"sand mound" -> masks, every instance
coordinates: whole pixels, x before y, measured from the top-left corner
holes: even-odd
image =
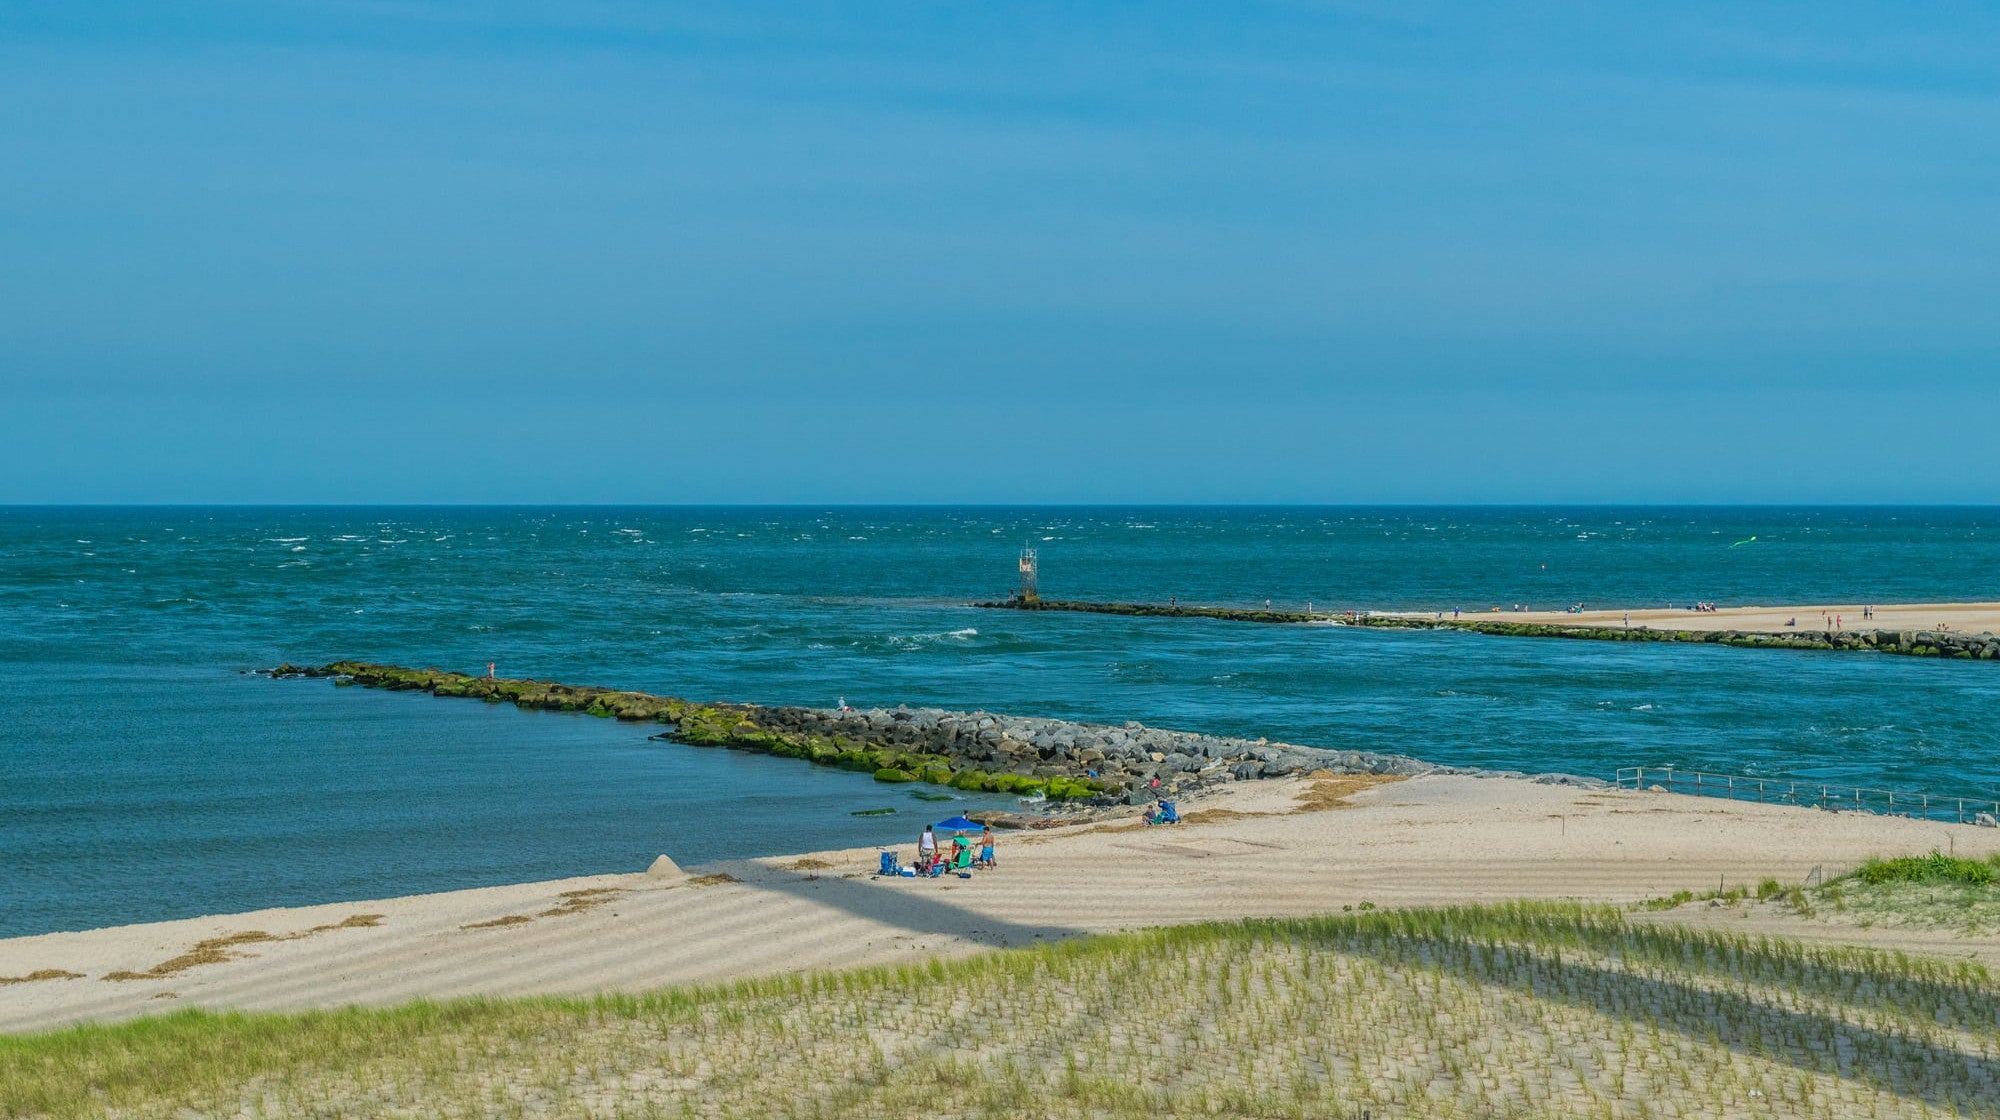
[[[685,873],[674,860],[662,853],[651,865],[645,873],[648,878],[655,879],[671,880],[685,878]]]

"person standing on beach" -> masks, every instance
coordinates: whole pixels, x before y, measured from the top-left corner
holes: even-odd
[[[995,855],[995,835],[991,826],[986,825],[980,839],[980,851],[978,859],[979,865],[986,868],[993,868],[997,866]]]
[[[934,861],[937,851],[937,842],[932,826],[926,825],[920,837],[919,844],[919,864],[927,867]]]

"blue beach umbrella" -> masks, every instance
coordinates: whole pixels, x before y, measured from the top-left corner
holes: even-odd
[[[938,823],[932,827],[939,830],[954,831],[975,831],[983,829],[984,825],[960,815]]]

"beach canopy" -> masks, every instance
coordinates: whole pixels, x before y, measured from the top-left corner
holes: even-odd
[[[950,831],[972,831],[984,829],[984,825],[959,815],[936,824],[933,828]]]

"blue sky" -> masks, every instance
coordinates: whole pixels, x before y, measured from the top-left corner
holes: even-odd
[[[187,501],[859,502],[2000,501],[1989,444],[2000,384],[2000,15],[1983,5],[990,4],[190,3],[6,3],[0,18],[0,502]]]

